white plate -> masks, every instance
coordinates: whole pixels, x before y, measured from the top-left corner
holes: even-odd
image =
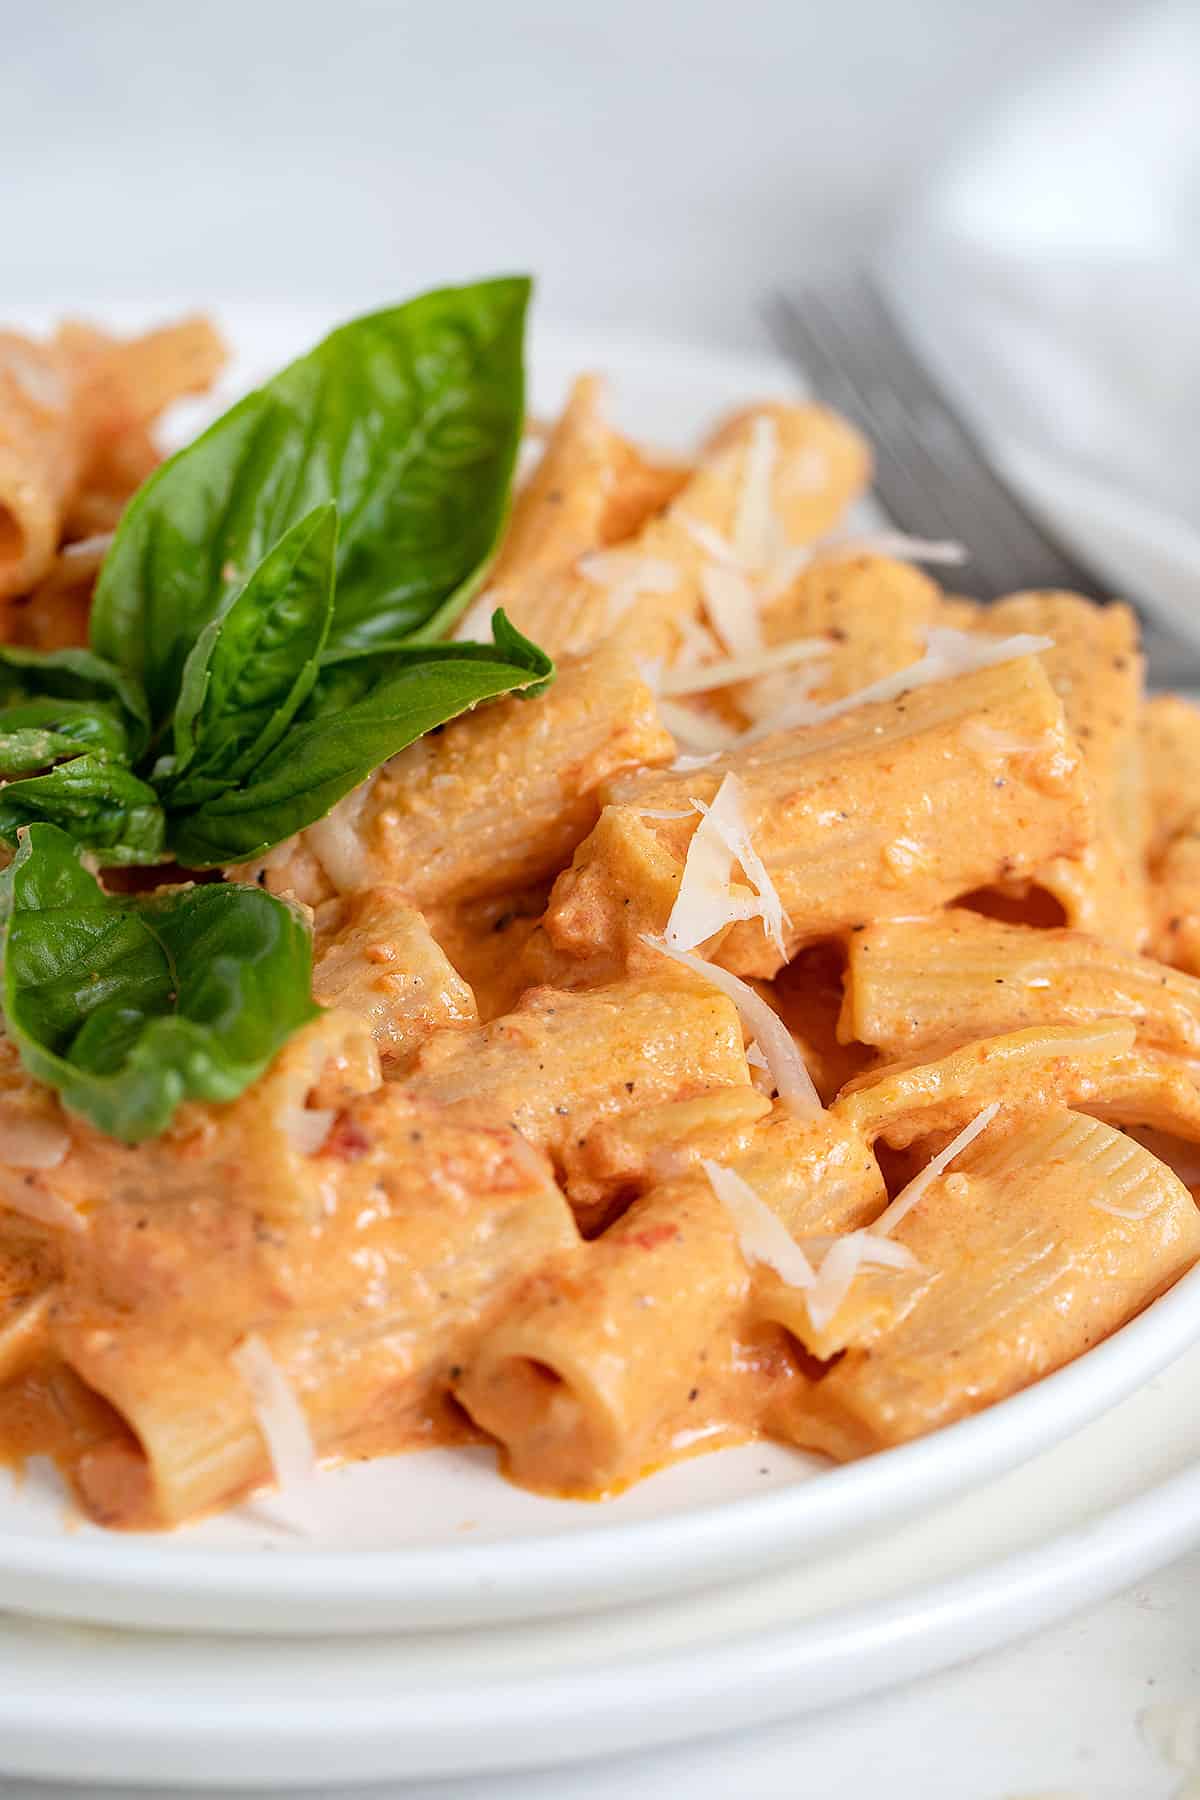
[[[475,1631],[329,1641],[184,1639],[0,1618],[0,1770],[47,1777],[215,1786],[309,1784],[528,1768],[667,1743],[803,1712],[930,1673],[1044,1626],[1126,1585],[1200,1540],[1200,1353],[1200,1346],[1105,1417],[1022,1468],[872,1544],[848,1548],[810,1568],[777,1567],[755,1582],[698,1597],[571,1620]]]
[[[1022,1396],[919,1443],[837,1470],[782,1447],[756,1446],[678,1465],[603,1507],[557,1502],[512,1489],[497,1478],[489,1451],[442,1451],[357,1465],[321,1477],[313,1537],[300,1541],[271,1528],[262,1509],[248,1509],[168,1536],[135,1538],[107,1533],[69,1518],[61,1491],[46,1471],[0,1486],[0,1605],[29,1613],[151,1628],[274,1633],[404,1631],[559,1615],[727,1582],[786,1560],[798,1564],[835,1544],[894,1527],[908,1517],[1007,1471],[1109,1409],[1200,1337],[1200,1269],[1109,1342]],[[542,333],[535,346],[534,405],[555,405],[571,371],[598,364],[613,375],[618,415],[640,434],[669,443],[686,443],[721,409],[788,384],[788,376],[771,363],[674,345]],[[251,374],[263,373],[312,340],[328,320],[272,310],[236,313],[227,321]]]

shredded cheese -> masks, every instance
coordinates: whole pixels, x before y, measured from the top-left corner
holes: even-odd
[[[823,639],[796,639],[776,646],[762,649],[750,654],[715,661],[678,664],[661,676],[657,692],[669,697],[710,691],[757,679],[765,675],[789,668],[795,664],[829,656],[829,643]]]
[[[947,566],[962,566],[969,558],[965,545],[955,540],[929,539],[915,536],[896,530],[884,529],[870,532],[829,534],[813,547],[823,557],[869,555]]]
[[[643,941],[650,947],[670,957],[711,983],[732,1000],[745,1028],[757,1041],[765,1057],[780,1100],[794,1116],[803,1119],[817,1119],[823,1112],[821,1101],[796,1042],[773,1008],[741,979],[689,952],[675,949],[664,941],[649,934],[643,934]]]
[[[877,1226],[869,1230],[862,1229],[832,1239],[825,1250],[816,1273],[816,1279],[805,1301],[814,1330],[822,1331],[826,1329],[843,1303],[857,1275],[863,1270],[919,1270],[920,1264],[905,1246],[890,1243],[886,1237],[879,1236]],[[826,1240],[812,1240],[814,1245]]]
[[[692,518],[680,512],[676,517],[677,521],[700,549],[718,565],[736,566],[737,560],[732,543],[706,522]]]
[[[749,1183],[733,1169],[708,1158],[700,1158],[701,1164],[716,1197],[732,1216],[740,1249],[748,1264],[767,1264],[789,1287],[808,1288],[815,1284],[816,1274],[804,1251],[787,1230],[781,1219],[767,1206]]]
[[[989,1126],[1000,1110],[1000,1101],[995,1101],[984,1107],[907,1185],[871,1227],[873,1234],[887,1236],[918,1203],[934,1180]]]
[[[721,647],[716,638],[706,625],[684,613],[673,621],[679,634],[678,663],[693,666],[713,661],[723,656]]]
[[[673,592],[678,583],[680,572],[676,565],[664,559],[645,557],[626,550],[613,549],[587,553],[578,560],[577,568],[584,578],[606,590],[609,623],[615,626],[643,594],[667,594]]]
[[[677,741],[686,749],[718,755],[723,751],[733,748],[739,740],[739,734],[720,720],[710,715],[701,713],[670,699],[659,699],[658,714],[660,721]]]
[[[317,1469],[316,1455],[307,1420],[296,1394],[260,1336],[251,1332],[231,1354],[230,1360],[249,1394],[278,1486],[283,1491],[303,1485],[315,1476]]]
[[[771,556],[773,534],[772,485],[778,454],[776,421],[767,413],[754,418],[746,452],[743,478],[736,508],[732,534],[732,549],[735,560],[745,568],[763,568]]]
[[[700,581],[702,595],[709,620],[728,652],[735,657],[755,656],[765,647],[754,594],[748,577],[737,568],[707,564],[701,568]]]
[[[776,888],[751,839],[742,807],[743,788],[737,776],[730,772],[723,779],[710,807],[693,798],[691,806],[702,815],[702,823],[693,839],[707,829],[714,833],[729,855],[723,880],[731,919],[760,917],[766,934],[782,959],[787,959],[783,931],[786,916]],[[756,903],[733,900],[730,883],[732,862],[736,858],[755,893]],[[669,923],[666,936],[680,948],[691,948],[704,939],[696,938],[689,943],[672,937]],[[687,879],[687,866],[674,912],[679,910]]]
[[[892,700],[920,687],[1053,648],[1053,639],[1023,633],[1004,638],[969,633],[950,627],[933,627],[928,631],[926,652],[920,660],[841,699],[818,706],[805,697],[790,700],[776,713],[757,722],[746,734],[746,742],[775,731],[822,724],[865,705]]]
[[[783,937],[784,914],[778,893],[749,836],[742,808],[742,786],[731,772],[723,778],[711,807],[694,798],[690,805],[703,816],[690,841],[681,882],[666,928],[666,942],[677,949],[692,949],[734,921],[761,918],[766,933],[782,959],[787,955]],[[736,896],[732,889],[732,867],[736,858],[753,890],[753,896]]]

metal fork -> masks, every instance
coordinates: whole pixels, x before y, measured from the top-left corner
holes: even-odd
[[[978,437],[916,354],[874,278],[860,271],[836,286],[807,291],[797,298],[780,295],[768,307],[768,323],[781,354],[801,368],[816,396],[849,418],[871,442],[875,453],[875,494],[895,525],[915,536],[958,539],[969,549],[967,589],[976,598],[991,599],[1023,589],[1066,589],[1100,601],[1112,598],[1111,588],[1039,519],[993,467]],[[1141,622],[1149,675],[1174,685],[1200,677],[1195,653],[1142,614]]]

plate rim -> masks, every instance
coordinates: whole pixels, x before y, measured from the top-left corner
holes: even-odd
[[[251,1549],[215,1547],[158,1549],[155,1539],[76,1540],[0,1533],[0,1602],[14,1612],[105,1623],[114,1617],[72,1591],[82,1577],[151,1598],[158,1591],[173,1611],[183,1599],[203,1600],[206,1616],[213,1604],[278,1599],[281,1590],[323,1610],[304,1622],[273,1621],[270,1630],[300,1636],[315,1628],[346,1635],[404,1632],[395,1611],[427,1597],[460,1603],[448,1624],[465,1625],[559,1616],[628,1599],[608,1564],[615,1554],[643,1599],[731,1582],[789,1551],[799,1560],[876,1510],[896,1525],[923,1506],[951,1500],[996,1475],[1018,1468],[1113,1408],[1200,1340],[1200,1269],[1198,1264],[1134,1319],[1082,1356],[1003,1401],[917,1440],[772,1490],[622,1524],[471,1543],[374,1549]],[[31,1605],[3,1589],[17,1574],[36,1600]],[[255,1635],[261,1624],[204,1627],[228,1635]],[[523,1602],[520,1612],[495,1610],[508,1595]],[[1111,1364],[1120,1370],[1115,1384],[1096,1380]],[[407,1621],[409,1631],[430,1627],[424,1616]],[[719,1552],[722,1566],[715,1575],[705,1559]],[[63,1593],[45,1594],[46,1582],[62,1583]],[[97,1549],[107,1567],[96,1575]],[[129,1616],[120,1625],[139,1628]]]
[[[1193,1463],[1140,1492],[1030,1546],[989,1558],[922,1588],[919,1579],[898,1592],[812,1615],[790,1625],[727,1632],[720,1639],[630,1657],[623,1649],[588,1667],[472,1683],[473,1704],[485,1706],[471,1733],[462,1732],[460,1688],[396,1691],[394,1708],[380,1707],[377,1693],[323,1700],[309,1691],[265,1710],[244,1690],[232,1698],[211,1690],[159,1709],[134,1692],[73,1699],[69,1733],[64,1733],[62,1695],[49,1689],[9,1701],[0,1688],[0,1771],[45,1778],[151,1782],[177,1777],[180,1755],[209,1757],[188,1776],[209,1789],[311,1787],[328,1782],[480,1775],[573,1764],[601,1754],[631,1754],[796,1716],[927,1676],[1035,1632],[1128,1585],[1200,1542],[1200,1464]]]
[[[875,1512],[892,1524],[1030,1460],[1112,1408],[1200,1338],[1200,1264],[1109,1338],[1021,1392],[927,1437],[762,1493],[671,1510],[657,1517],[488,1540],[372,1549],[273,1546],[269,1557],[241,1546],[163,1547],[156,1536],[74,1539],[0,1530],[0,1604],[18,1613],[155,1630],[167,1621],[230,1634],[256,1634],[264,1623],[212,1623],[213,1606],[271,1604],[285,1591],[303,1615],[271,1624],[280,1632],[387,1633],[430,1626],[426,1613],[405,1622],[404,1608],[442,1603],[446,1626],[515,1622],[693,1590],[754,1572],[780,1552],[801,1560]],[[571,324],[536,316],[531,358],[615,365],[615,374],[649,366],[680,383],[690,369],[751,392],[760,384],[797,385],[796,372],[772,352],[617,328]],[[213,306],[235,347],[248,333],[309,327],[344,311],[336,302],[259,299]],[[171,311],[170,302],[113,298],[82,309],[129,319]],[[79,1584],[89,1583],[97,1598],[80,1597]]]

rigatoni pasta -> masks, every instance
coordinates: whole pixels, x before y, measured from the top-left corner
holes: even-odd
[[[748,404],[680,456],[644,451],[608,424],[598,377],[579,378],[504,520],[521,397],[505,414],[426,420],[434,453],[410,492],[375,465],[339,562],[322,482],[349,439],[268,495],[286,527],[254,571],[213,556],[219,593],[206,624],[194,574],[212,546],[199,530],[166,613],[136,613],[129,670],[38,660],[94,634],[97,609],[121,648],[124,508],[158,462],[150,430],[165,405],[215,378],[220,340],[194,319],[127,342],[75,325],[43,344],[0,338],[1,855],[26,937],[8,937],[6,1033],[0,1037],[0,1455],[53,1454],[91,1518],[116,1528],[174,1526],[328,1462],[435,1444],[493,1443],[508,1477],[544,1492],[595,1499],[682,1457],[765,1434],[841,1460],[882,1451],[1003,1399],[1114,1333],[1200,1259],[1200,1212],[1172,1162],[1200,1132],[1200,714],[1179,697],[1145,699],[1134,615],[1065,594],[1020,594],[989,608],[942,589],[906,555],[957,560],[957,550],[852,528],[844,515],[869,480],[869,448],[831,412],[787,400]],[[67,854],[44,891],[74,920],[70,968],[58,971],[34,900],[16,887],[51,817]],[[220,843],[221,821],[295,802],[307,755],[328,797],[193,870],[179,846]],[[300,936],[310,954],[289,1026],[260,1054],[268,967]],[[388,704],[421,711],[420,670],[463,675],[465,696],[392,741]],[[513,296],[504,282],[470,291],[447,344],[481,345],[486,300],[509,326]],[[444,579],[419,616],[406,532],[438,534],[441,506],[455,527],[429,554]],[[187,967],[176,951],[180,907],[241,897],[233,930],[212,913]],[[483,466],[496,528],[472,563],[457,558],[483,502],[453,511]],[[371,606],[364,601],[362,521],[388,501]],[[117,772],[102,851],[82,836],[89,795]],[[367,709],[373,750],[351,782],[334,754]],[[198,608],[194,637],[156,660],[187,607]],[[295,364],[270,405],[309,404]],[[218,532],[258,502],[234,482]],[[143,1114],[171,1088],[153,1132]],[[255,625],[255,583],[273,600]],[[291,662],[288,629],[310,632]]]

